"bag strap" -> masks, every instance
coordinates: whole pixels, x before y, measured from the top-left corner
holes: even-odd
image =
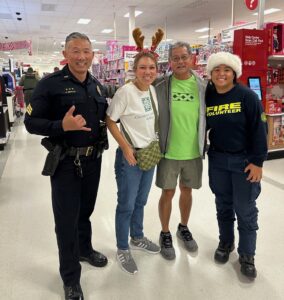
[[[122,131],[123,131],[126,138],[126,139],[130,145],[134,148],[134,146],[130,138],[130,137],[124,127],[122,123],[123,122],[119,122],[121,123]]]
[[[153,99],[153,98],[150,87],[149,86],[149,90],[151,102],[154,113],[155,118],[154,127],[155,132],[158,137],[159,126],[158,128],[158,115],[155,103]]]
[[[156,136],[158,136],[159,127],[158,126],[158,115],[155,103],[153,99],[152,92],[151,94],[151,89],[149,86],[149,90],[150,98],[153,110],[155,118],[154,124],[154,128]],[[121,126],[123,131],[126,138],[126,139],[131,146],[134,147],[134,146],[130,138],[130,137],[124,127],[121,121]]]

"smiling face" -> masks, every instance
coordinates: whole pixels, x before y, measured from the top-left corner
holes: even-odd
[[[226,65],[219,65],[212,70],[211,75],[211,79],[214,84],[218,93],[225,93],[232,89],[234,86],[234,81],[235,75],[233,69]]]
[[[192,66],[192,55],[188,53],[188,51],[186,47],[176,47],[178,48],[173,48],[172,51],[170,59],[170,64],[174,75],[177,79],[182,80],[188,79],[190,76],[190,70]]]
[[[66,43],[65,49],[63,52],[64,57],[67,59],[68,65],[69,68],[72,73],[78,80],[82,82],[86,79],[87,72],[89,68],[91,65],[94,55],[89,41],[84,39],[76,38],[77,39],[72,39]]]
[[[137,87],[141,90],[148,90],[150,85],[151,85],[156,78],[157,76],[157,71],[156,62],[151,58],[146,56],[142,56],[137,63],[137,66],[134,71],[136,76],[135,83]]]

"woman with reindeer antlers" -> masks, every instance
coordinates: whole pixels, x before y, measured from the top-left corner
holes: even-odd
[[[151,84],[157,78],[157,56],[154,52],[163,37],[163,32],[160,28],[153,37],[151,49],[144,49],[143,46],[144,37],[140,29],[136,28],[133,32],[133,36],[137,46],[138,53],[135,57],[133,69],[136,77],[132,82],[126,84],[117,91],[107,111],[107,125],[111,133],[118,143],[119,146],[116,152],[115,171],[118,190],[118,194],[115,222],[117,246],[117,259],[122,269],[130,274],[134,274],[138,271],[137,266],[131,254],[129,246],[133,249],[143,250],[149,253],[160,253],[160,247],[145,237],[143,231],[143,227],[144,207],[146,203],[151,186],[154,172],[154,167],[147,171],[142,170],[138,167],[135,155],[135,150],[147,147],[151,142],[157,140],[157,135],[155,131],[155,121],[157,121],[157,100],[155,90]],[[121,127],[120,131],[116,123],[120,119]],[[129,232],[131,238],[129,244]]]

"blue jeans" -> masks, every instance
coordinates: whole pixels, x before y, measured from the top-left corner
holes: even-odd
[[[258,228],[257,220],[258,216],[258,210],[256,206],[256,200],[260,193],[261,189],[260,183],[252,183],[246,180],[248,174],[243,172],[248,163],[245,154],[234,154],[222,153],[210,150],[208,151],[209,162],[209,184],[212,191],[215,195],[217,213],[217,217],[219,228],[219,240],[228,243],[232,243],[234,240],[234,229],[235,213],[237,217],[239,236],[238,254],[255,255],[256,243],[256,231]]]
[[[143,230],[144,206],[146,205],[148,196],[151,186],[155,167],[148,171],[143,171],[137,166],[130,166],[124,157],[121,149],[119,147],[116,152],[115,169],[116,179],[118,191],[117,194],[117,204],[115,220],[117,245],[117,248],[123,250],[127,250],[129,247],[128,241],[129,233],[132,238],[140,238],[144,237]]]

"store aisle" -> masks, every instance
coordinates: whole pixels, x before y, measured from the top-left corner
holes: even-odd
[[[217,225],[215,215],[214,199],[208,187],[207,170],[207,159],[204,165],[203,188],[194,192],[194,202],[189,226],[199,245],[199,253],[192,257],[173,236],[177,256],[175,261],[166,261],[159,255],[152,255],[137,251],[133,252],[139,271],[134,277],[125,273],[117,265],[115,257],[116,250],[115,245],[114,220],[116,201],[116,186],[113,167],[116,144],[111,140],[111,149],[104,154],[101,183],[95,211],[92,217],[94,247],[108,256],[109,262],[108,266],[102,269],[95,268],[83,263],[81,283],[86,300],[120,300],[124,299],[135,300],[149,300],[224,299],[277,300],[284,299],[284,237],[283,233],[284,205],[284,159],[265,162],[265,177],[262,185],[263,191],[257,203],[260,211],[256,264],[258,271],[258,276],[255,282],[250,282],[239,273],[238,256],[234,250],[229,261],[226,265],[218,265],[213,260],[213,254],[218,242]],[[10,141],[10,153],[0,183],[0,298],[10,300],[26,299],[37,300],[52,300],[63,299],[62,283],[58,273],[58,258],[50,196],[49,178],[40,175],[46,153],[40,144],[40,137],[28,135],[23,125],[15,127],[15,139]],[[153,186],[145,212],[145,235],[157,243],[160,230],[157,208],[160,190]],[[171,231],[175,233],[179,219],[178,200],[176,196],[174,203],[171,221]]]

